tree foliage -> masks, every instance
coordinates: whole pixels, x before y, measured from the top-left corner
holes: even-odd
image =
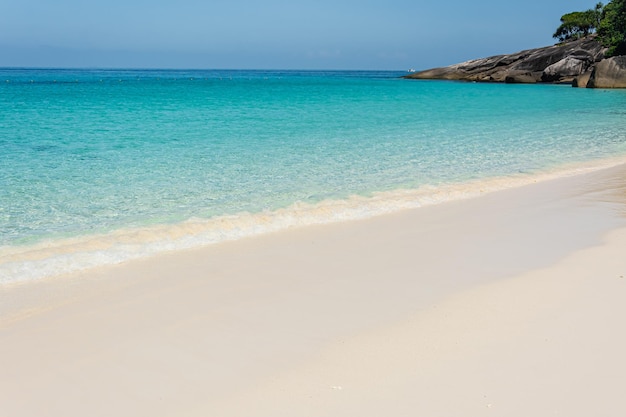
[[[608,49],[606,56],[626,55],[626,0],[611,0],[604,8],[600,24],[598,29],[598,33],[600,40]]]
[[[597,31],[599,41],[608,49],[605,56],[626,55],[626,0],[611,0],[605,6],[601,3],[597,3],[595,8],[584,11],[577,11],[565,14],[560,18],[561,24],[552,36],[562,42],[587,36]]]
[[[602,3],[597,3],[595,8],[580,12],[580,11],[568,13],[562,16],[560,20],[561,24],[557,29],[553,35],[553,37],[558,39],[562,42],[587,36],[590,34],[595,32],[600,26],[603,14],[604,6]]]

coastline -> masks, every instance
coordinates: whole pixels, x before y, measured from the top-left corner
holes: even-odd
[[[64,277],[0,287],[0,403],[11,416],[146,415],[154,416],[233,415],[413,415],[421,413],[448,415],[482,415],[493,411],[514,416],[555,413],[563,415],[622,414],[626,408],[619,391],[626,364],[622,356],[626,342],[619,329],[626,310],[624,303],[626,262],[621,255],[626,248],[625,209],[626,165],[523,186],[361,220],[303,227],[102,268]]]
[[[426,185],[416,189],[403,189],[374,193],[368,196],[354,196],[341,200],[325,200],[315,204],[299,202],[279,210],[221,216],[208,219],[191,219],[181,223],[160,225],[133,229],[122,229],[107,233],[44,241],[33,245],[0,247],[0,285],[10,285],[32,280],[48,279],[69,274],[85,272],[94,269],[186,250],[192,250],[216,244],[306,227],[367,219],[413,209],[478,197],[488,193],[521,187],[531,184],[584,174],[626,164],[626,157],[622,156],[562,165],[530,173],[524,173],[436,185]]]

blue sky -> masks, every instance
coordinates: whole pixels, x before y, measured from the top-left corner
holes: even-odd
[[[418,0],[262,0],[0,0],[0,66],[136,68],[349,69],[420,69],[451,64],[469,59],[553,44],[551,36],[563,13],[594,7],[595,1],[577,0],[528,0],[524,2],[447,0],[425,2]]]

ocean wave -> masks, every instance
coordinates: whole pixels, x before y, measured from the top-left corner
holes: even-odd
[[[400,211],[480,196],[486,193],[518,187],[538,182],[590,172],[626,163],[626,157],[620,157],[564,166],[547,171],[531,174],[523,173],[502,177],[440,185],[425,185],[416,189],[381,192],[368,197],[354,196],[344,200],[326,200],[316,204],[298,202],[284,209],[255,213],[242,213],[205,219],[192,219],[176,224],[161,225],[134,229],[122,229],[107,234],[83,236],[42,242],[27,246],[7,246],[0,248],[0,283],[5,285],[75,273],[107,265],[114,265],[136,259],[146,258],[167,252],[198,248],[218,243],[308,226],[364,219]]]

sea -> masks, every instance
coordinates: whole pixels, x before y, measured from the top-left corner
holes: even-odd
[[[402,79],[402,71],[314,71],[23,69],[0,69],[0,286],[61,275],[150,256],[309,225],[353,220],[480,195],[484,193],[626,162],[626,90],[578,89],[563,85],[514,85]]]

